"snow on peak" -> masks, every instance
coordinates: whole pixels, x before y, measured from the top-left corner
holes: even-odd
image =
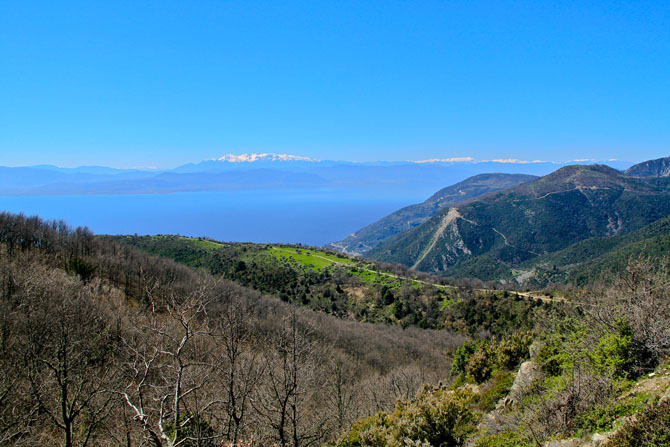
[[[286,154],[260,153],[254,153],[252,154],[244,154],[238,155],[232,154],[228,154],[216,159],[217,161],[237,163],[242,162],[271,161],[299,161],[314,162],[318,160],[304,157]]]

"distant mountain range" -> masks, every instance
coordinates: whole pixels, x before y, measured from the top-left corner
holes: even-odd
[[[270,162],[285,161],[296,161],[317,162],[317,160],[306,157],[284,154],[261,153],[259,154],[243,154],[239,155],[231,154],[227,154],[215,160],[219,161],[232,162],[234,163],[245,162],[272,161]]]
[[[576,264],[587,262],[631,244],[641,243],[649,237],[657,237],[667,230],[667,223],[654,227],[654,223],[670,215],[670,178],[668,174],[669,157],[637,164],[622,172],[604,165],[567,166],[541,178],[497,192],[476,197],[456,205],[443,208],[422,224],[397,234],[383,241],[365,253],[366,257],[387,262],[397,262],[421,271],[442,273],[450,276],[525,281],[538,278],[539,271],[549,269],[565,277],[568,268],[574,269]],[[584,249],[593,245],[602,248],[598,250]]]
[[[544,175],[563,165],[549,162],[524,162],[516,160],[477,161],[471,158],[441,159],[418,162],[370,162],[360,163],[340,161],[322,161],[293,155],[264,153],[235,155],[229,154],[219,158],[185,165],[165,170],[133,169],[118,169],[95,166],[72,168],[62,168],[46,165],[27,167],[0,167],[0,195],[72,195],[95,194],[148,194],[202,191],[220,191],[240,189],[283,189],[329,188],[376,189],[381,193],[392,194],[410,190],[427,195],[447,184],[453,184],[474,175],[493,172],[533,175]],[[616,162],[618,167],[629,167],[627,163]]]

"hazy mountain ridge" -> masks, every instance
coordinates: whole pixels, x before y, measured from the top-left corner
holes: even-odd
[[[472,176],[492,172],[533,175],[544,175],[563,165],[549,162],[531,163],[521,163],[502,160],[494,161],[439,161],[422,163],[414,162],[368,162],[322,161],[284,154],[243,154],[234,156],[225,156],[218,159],[186,164],[172,169],[119,169],[96,166],[65,168],[47,165],[28,167],[0,167],[0,195],[76,195],[99,194],[150,194],[195,191],[217,191],[231,189],[330,187],[339,188],[380,188],[395,187],[419,192],[426,195],[444,187],[445,183],[452,184]],[[617,162],[617,166],[628,167],[627,163]]]
[[[444,207],[453,205],[496,191],[508,188],[524,182],[530,181],[538,177],[522,174],[505,174],[496,173],[476,175],[454,185],[442,189],[434,194],[422,203],[408,206],[397,211],[372,224],[365,227],[341,241],[329,244],[329,247],[342,251],[349,254],[362,255],[383,241],[394,235],[405,231],[422,224]]]
[[[423,271],[434,272],[445,272],[459,276],[474,276],[484,279],[498,278],[513,267],[540,256],[563,249],[573,244],[592,237],[612,237],[638,229],[670,214],[670,178],[640,178],[632,177],[604,165],[565,167],[537,180],[475,200],[463,206],[442,210],[422,225],[390,238],[366,254],[371,258],[387,262],[397,262]]]
[[[216,159],[216,161],[223,161],[236,163],[245,162],[268,161],[274,162],[279,161],[296,161],[317,162],[317,160],[307,157],[286,154],[264,153],[240,154],[242,155],[228,154]]]

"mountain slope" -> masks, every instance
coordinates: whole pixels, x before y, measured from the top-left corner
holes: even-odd
[[[503,272],[541,255],[557,251],[588,238],[614,236],[638,229],[670,214],[670,178],[634,178],[603,165],[569,166],[532,182],[475,200],[454,210],[444,209],[420,226],[389,239],[366,254],[373,259],[404,264],[427,272],[456,272],[485,279],[498,278]]]
[[[422,203],[408,206],[397,211],[376,222],[369,225],[350,235],[342,241],[332,243],[328,246],[349,254],[362,255],[383,241],[394,235],[410,229],[422,224],[441,209],[493,192],[509,188],[538,178],[532,175],[492,173],[476,175],[456,184],[442,189]]]
[[[651,160],[640,163],[633,166],[624,171],[628,175],[638,177],[666,177],[670,176],[670,157],[666,157],[658,159]]]
[[[519,271],[526,270],[532,286],[544,286],[549,283],[568,282],[579,285],[591,281],[600,279],[612,272],[622,272],[630,259],[635,259],[643,256],[660,258],[670,252],[670,217],[666,217],[639,229],[619,236],[590,238],[571,245],[565,249],[535,258],[521,265]]]

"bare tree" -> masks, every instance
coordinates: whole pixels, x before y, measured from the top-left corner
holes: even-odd
[[[299,323],[297,314],[294,309],[289,315],[283,318],[281,328],[275,335],[270,349],[265,350],[265,364],[266,370],[264,386],[255,405],[256,409],[270,429],[272,441],[283,447],[290,446],[294,447],[315,445],[326,436],[326,419],[317,411],[319,394],[322,390],[322,378],[317,370],[316,351],[309,339],[310,329],[301,327]]]
[[[221,355],[221,360],[218,364],[219,373],[222,377],[221,392],[224,401],[225,419],[225,438],[235,444],[239,441],[245,430],[247,423],[251,400],[263,375],[264,366],[260,359],[260,352],[259,341],[253,334],[251,321],[254,317],[251,300],[240,295],[241,291],[228,284],[218,286],[216,296],[221,308],[217,314],[216,343]]]
[[[590,304],[587,309],[601,326],[610,331],[615,330],[623,321],[630,326],[633,344],[637,352],[637,372],[651,371],[670,350],[670,261],[666,259],[641,258],[631,259],[623,272],[617,276],[612,286],[607,289],[604,295],[600,292],[596,292],[595,296],[588,297]]]
[[[136,323],[137,331],[125,340],[129,360],[126,366],[127,384],[121,395],[151,442],[157,447],[198,446],[214,445],[214,440],[222,436],[215,432],[208,419],[222,402],[207,391],[212,384],[216,367],[214,347],[207,308],[210,284],[204,283],[184,297],[169,296],[166,305],[162,308],[151,292],[152,307],[148,315],[140,315]]]
[[[113,352],[115,348],[116,332],[113,318],[102,310],[87,288],[74,278],[57,271],[51,271],[36,267],[32,270],[25,285],[23,301],[18,325],[21,329],[20,355],[23,360],[23,370],[30,392],[30,396],[41,416],[41,420],[45,428],[50,426],[62,433],[64,446],[87,446],[98,434],[109,412],[113,396],[109,389],[113,380]]]
[[[325,398],[329,409],[333,413],[334,427],[338,434],[346,429],[356,420],[362,415],[358,410],[360,406],[359,396],[355,388],[356,378],[354,374],[356,367],[351,365],[349,359],[331,353],[331,358],[327,365],[327,378]]]

